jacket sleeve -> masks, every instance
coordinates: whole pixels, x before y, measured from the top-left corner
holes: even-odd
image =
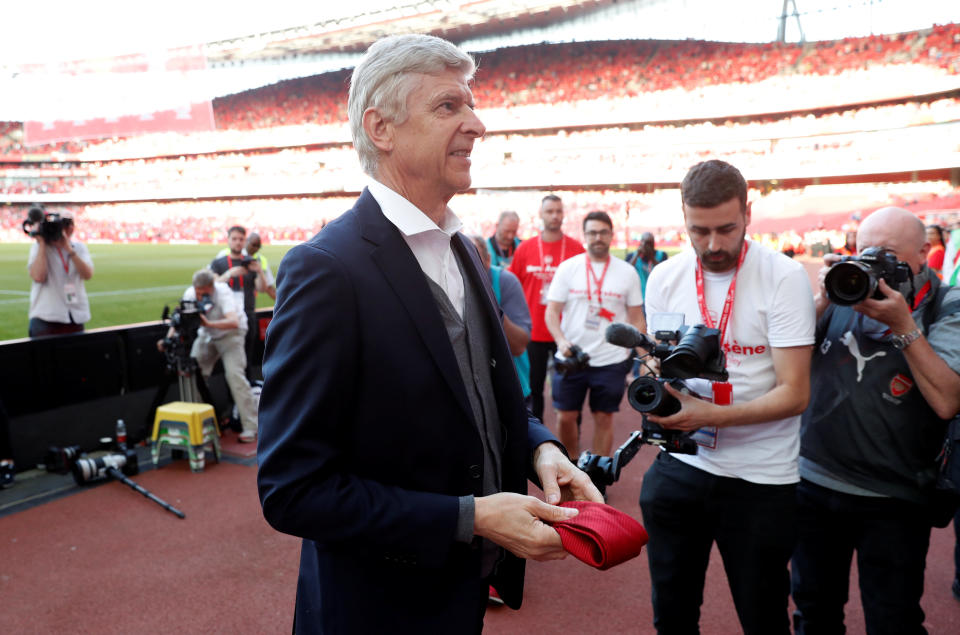
[[[358,361],[360,346],[359,319],[376,320],[376,316],[358,316],[356,289],[347,268],[336,257],[317,245],[305,244],[290,250],[279,269],[275,314],[268,329],[263,370],[265,379],[259,410],[258,489],[265,518],[276,530],[322,543],[331,548],[346,548],[419,566],[441,566],[454,543],[459,505],[456,496],[409,490],[361,476],[356,455],[347,450],[345,439],[357,422],[355,405],[361,397],[363,374]]]

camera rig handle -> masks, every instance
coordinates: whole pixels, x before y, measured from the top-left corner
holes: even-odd
[[[643,431],[638,430],[631,433],[627,440],[615,451],[612,462],[611,469],[614,483],[619,479],[622,468],[628,464],[639,451],[642,444],[644,435]]]

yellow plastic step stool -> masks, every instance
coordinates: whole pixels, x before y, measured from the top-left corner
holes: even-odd
[[[221,452],[219,440],[220,433],[216,421],[215,410],[208,404],[176,401],[157,407],[152,434],[152,447],[151,452],[153,464],[157,464],[162,444],[184,448],[189,456],[191,472],[202,472],[205,464],[205,448],[208,444],[212,446],[216,462],[220,461]]]

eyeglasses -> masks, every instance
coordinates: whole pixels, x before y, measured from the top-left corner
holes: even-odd
[[[612,231],[607,229],[596,231],[588,231],[584,232],[585,238],[591,239],[601,237],[608,237],[612,235]]]

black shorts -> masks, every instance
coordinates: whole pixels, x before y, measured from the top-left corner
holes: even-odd
[[[601,412],[610,413],[617,412],[625,390],[625,378],[632,365],[630,358],[622,362],[605,366],[591,367],[584,371],[569,374],[564,376],[554,370],[552,378],[552,402],[555,409],[561,411],[580,411],[589,388],[589,404],[591,412]]]

